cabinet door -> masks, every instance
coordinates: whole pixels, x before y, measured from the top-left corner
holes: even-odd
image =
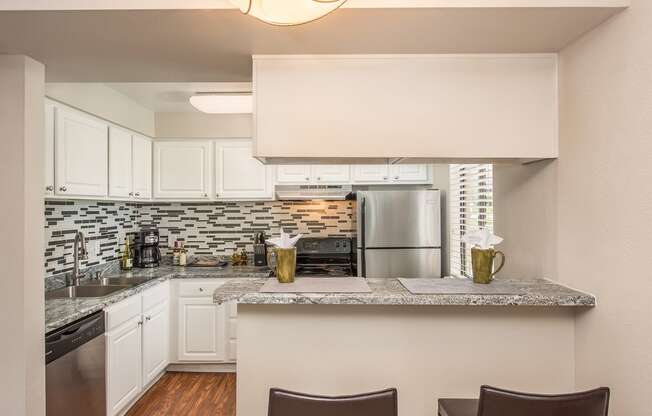
[[[225,357],[224,305],[215,305],[211,297],[203,298],[179,298],[178,351],[178,360],[183,361],[189,361],[210,362],[223,361]]]
[[[127,198],[133,196],[132,187],[132,137],[131,132],[112,126],[109,129],[109,197]]]
[[[140,316],[125,323],[107,334],[107,415],[112,416],[118,414],[126,405],[139,395],[142,386],[141,379],[142,358],[141,353],[142,342],[141,337],[141,318]]]
[[[429,169],[427,165],[405,164],[407,165],[395,165],[391,166],[391,177],[393,182],[398,183],[425,183],[429,181]]]
[[[154,198],[174,198],[207,199],[209,190],[210,154],[210,141],[204,140],[182,140],[178,141],[158,141],[154,143]]]
[[[92,117],[80,112],[57,106],[56,114],[56,131],[55,150],[56,186],[55,193],[59,195],[90,196],[106,196],[108,185],[108,128],[106,124]]]
[[[135,134],[132,139],[132,158],[133,180],[133,191],[135,199],[150,199],[152,195],[152,143],[150,139],[136,135]]]
[[[315,183],[340,184],[345,184],[350,183],[350,165],[313,165],[311,168],[312,178]]]
[[[260,161],[252,157],[251,141],[247,139],[240,140],[219,140],[215,142],[215,163],[216,197],[220,199],[269,199],[273,198],[272,167],[263,165]]]
[[[389,165],[385,164],[380,165],[352,165],[352,177],[353,183],[383,183],[388,182],[390,178]]]
[[[227,352],[227,360],[236,362],[237,356],[237,301],[227,302],[226,307],[227,311],[226,315],[227,329],[226,331],[227,335],[227,346],[226,344]]]
[[[45,191],[45,196],[54,195],[55,179],[54,165],[55,151],[55,107],[52,102],[46,101],[45,106],[45,113],[44,117],[45,127],[45,161],[44,165],[45,169],[44,175]]]
[[[277,168],[277,183],[282,184],[303,184],[311,182],[311,169],[310,165],[279,165]]]
[[[143,386],[147,386],[165,369],[169,362],[169,305],[167,301],[143,313]]]

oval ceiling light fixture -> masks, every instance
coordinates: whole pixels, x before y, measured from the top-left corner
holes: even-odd
[[[257,18],[262,21],[269,24],[283,26],[298,25],[310,22],[318,19],[326,15],[340,7],[347,0],[230,0],[239,7],[242,12]]]
[[[212,114],[245,114],[253,112],[253,101],[251,93],[200,93],[191,96],[189,100],[190,104],[198,110],[205,113]]]

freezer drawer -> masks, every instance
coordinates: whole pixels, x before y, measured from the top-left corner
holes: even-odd
[[[358,260],[358,276],[362,276],[371,278],[424,277],[441,277],[441,250],[438,248],[417,248],[413,249],[366,249],[363,254],[362,250],[358,250],[357,256]],[[365,267],[362,267],[363,258],[365,262]]]

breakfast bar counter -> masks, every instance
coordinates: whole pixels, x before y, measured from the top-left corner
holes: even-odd
[[[589,312],[597,303],[593,296],[547,280],[500,281],[501,290],[493,283],[487,286],[461,284],[453,279],[443,279],[442,284],[456,286],[453,290],[444,286],[441,293],[411,294],[398,279],[367,279],[370,291],[365,293],[264,293],[259,290],[269,279],[247,278],[229,280],[214,292],[214,303],[237,302],[238,316],[237,391],[237,416],[256,416],[266,413],[269,389],[275,387],[321,395],[345,395],[396,387],[399,393],[399,415],[430,416],[437,414],[437,399],[443,397],[476,397],[482,384],[532,391],[553,393],[574,390],[574,385],[575,316]]]

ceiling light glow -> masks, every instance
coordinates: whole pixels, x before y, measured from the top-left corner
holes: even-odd
[[[286,26],[307,23],[318,19],[339,8],[346,0],[243,0],[231,0],[234,4],[238,6],[243,13],[253,16],[264,22],[274,25]]]

